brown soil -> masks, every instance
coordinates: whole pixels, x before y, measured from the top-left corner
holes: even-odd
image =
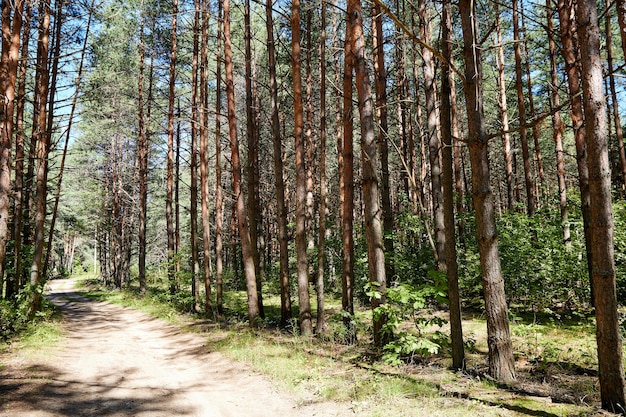
[[[74,290],[74,280],[57,280],[50,283],[49,299],[62,310],[65,334],[60,346],[52,349],[44,355],[24,355],[19,352],[10,352],[0,357],[0,417],[99,416],[197,416],[201,417],[268,416],[346,416],[355,415],[348,404],[294,398],[293,394],[278,391],[269,379],[252,371],[242,364],[231,361],[219,353],[209,351],[202,336],[183,332],[179,328],[132,309],[80,297]]]

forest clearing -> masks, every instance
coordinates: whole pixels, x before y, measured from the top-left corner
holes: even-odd
[[[623,124],[626,83],[626,0],[366,0],[0,0],[0,342],[9,365],[2,364],[8,411],[125,415],[234,415],[246,413],[312,415],[565,415],[626,414],[626,387],[623,338],[626,333],[626,153]],[[214,397],[206,362],[225,365],[220,389],[228,398]],[[160,319],[183,321],[161,333],[160,324],[112,302],[149,310]],[[22,352],[49,353],[50,357],[20,365]],[[132,368],[144,350],[157,352],[154,362]],[[90,277],[79,295],[68,287],[77,276]],[[260,388],[242,399],[240,378]],[[147,345],[126,332],[147,332]],[[54,410],[43,410],[47,395],[54,397]],[[65,395],[73,390],[86,392],[73,401]],[[59,339],[46,345],[46,328]],[[90,355],[113,361],[100,367]],[[197,345],[192,356],[178,345]],[[112,358],[98,350],[109,342]],[[114,377],[110,369],[117,365],[124,379]],[[44,344],[28,348],[39,336]]]

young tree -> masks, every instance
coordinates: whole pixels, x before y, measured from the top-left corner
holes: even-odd
[[[614,412],[623,412],[626,403],[624,373],[622,362],[621,336],[617,311],[616,282],[613,233],[614,228],[612,210],[611,183],[611,173],[608,155],[606,102],[602,87],[603,80],[600,35],[598,24],[597,3],[593,0],[578,0],[576,10],[576,15],[581,57],[581,71],[587,152],[587,160],[589,172],[591,241],[592,261],[591,275],[594,292],[594,301],[596,318],[599,372],[602,408]]]
[[[482,70],[482,60],[475,4],[474,0],[460,0],[459,7],[461,14],[464,49],[465,71],[464,90],[468,120],[468,143],[472,173],[472,190],[476,220],[478,242],[486,311],[489,354],[489,373],[498,380],[507,381],[515,379],[514,361],[508,319],[508,311],[504,290],[504,285],[499,257],[493,198],[490,183],[490,172],[488,154],[488,143],[486,139],[483,103]]]

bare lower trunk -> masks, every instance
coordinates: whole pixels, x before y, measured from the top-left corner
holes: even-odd
[[[321,1],[321,27],[322,29],[319,42],[320,68],[320,111],[319,178],[320,195],[319,206],[318,254],[316,288],[317,294],[317,314],[316,331],[318,334],[323,333],[325,329],[324,300],[324,290],[325,264],[326,256],[325,252],[326,240],[326,227],[327,195],[328,191],[327,186],[326,161],[327,136],[326,95],[326,5],[325,0]]]
[[[612,210],[611,179],[607,142],[608,137],[607,126],[606,103],[602,87],[603,80],[601,51],[596,2],[592,0],[579,0],[576,9],[577,26],[580,41],[581,69],[587,150],[587,160],[589,172],[591,243],[592,259],[591,277],[593,283],[597,331],[598,361],[602,407],[612,412],[623,412],[626,401],[620,327],[617,312],[616,280],[613,233],[614,227]]]
[[[35,208],[35,230],[34,247],[30,278],[31,292],[31,302],[28,316],[32,319],[41,306],[42,286],[44,282],[43,269],[46,209],[48,166],[48,157],[50,149],[50,136],[46,134],[47,118],[48,73],[47,71],[50,16],[50,7],[49,0],[40,2],[40,23],[38,49],[38,69],[40,73],[37,88],[37,101],[38,107],[37,118],[37,158]]]
[[[472,189],[477,229],[477,238],[478,242],[486,311],[489,355],[489,373],[498,380],[507,381],[515,379],[514,362],[509,326],[506,300],[498,250],[498,241],[496,229],[493,196],[491,191],[488,152],[488,143],[486,139],[483,108],[482,73],[481,51],[478,46],[478,28],[475,15],[475,3],[471,0],[461,0],[459,6],[461,11],[464,45],[465,71],[465,87],[466,109],[468,117],[468,143],[472,173]]]
[[[378,123],[378,146],[380,155],[381,171],[381,199],[383,214],[384,240],[385,253],[390,254],[394,253],[393,235],[393,211],[391,197],[389,163],[388,136],[387,81],[385,63],[383,27],[382,13],[378,4],[374,2],[372,7],[373,25],[373,46],[375,81],[376,105]],[[386,271],[387,285],[389,286],[395,274],[395,269],[392,260],[392,255],[385,258],[386,264]]]
[[[291,62],[292,66],[294,105],[294,137],[296,180],[296,230],[295,235],[299,308],[300,330],[303,335],[310,335],[312,331],[312,325],[309,295],[309,289],[306,230],[306,183],[305,150],[303,132],[304,127],[301,71],[300,22],[300,0],[292,0],[291,6],[292,52]]]
[[[222,0],[224,17],[224,56],[226,83],[226,91],[228,107],[228,120],[231,155],[233,193],[235,200],[237,217],[247,290],[248,302],[248,316],[250,326],[257,326],[260,312],[259,308],[254,259],[254,254],[252,249],[243,192],[241,188],[241,166],[239,152],[239,144],[237,135],[236,116],[236,105],[235,101],[230,20],[230,0]]]
[[[177,290],[176,276],[175,271],[175,260],[176,250],[173,200],[174,196],[174,139],[175,133],[174,118],[176,70],[177,46],[177,40],[176,36],[178,11],[178,0],[173,0],[172,8],[172,25],[170,62],[169,75],[169,93],[168,122],[167,126],[168,136],[167,169],[166,217],[167,231],[167,248],[168,270],[168,278],[170,290],[170,294],[174,294]]]
[[[287,208],[285,200],[285,188],[283,172],[282,143],[278,103],[278,92],[276,76],[276,56],[273,23],[272,0],[266,0],[266,21],[270,84],[271,132],[272,130],[273,155],[275,182],[275,188],[277,208],[278,237],[279,247],[280,280],[281,298],[281,325],[285,327],[292,316],[289,282],[289,263],[287,217]]]
[[[344,320],[347,330],[346,341],[350,343],[356,341],[356,330],[353,323],[354,307],[354,240],[353,235],[354,201],[353,140],[353,109],[352,105],[353,93],[353,79],[352,74],[354,66],[354,55],[352,51],[350,20],[348,20],[346,34],[344,60],[343,87],[343,139],[341,157],[342,166],[341,177],[342,188],[339,193],[343,198],[341,207],[343,256],[342,263],[342,308],[345,313]]]
[[[450,95],[452,74],[449,66],[443,64],[442,77],[440,114],[443,147],[442,152],[442,172],[443,206],[445,226],[445,268],[447,279],[447,288],[450,310],[451,346],[452,354],[452,368],[457,369],[463,369],[465,365],[464,349],[462,329],[460,296],[459,291],[454,212],[453,189],[453,165],[452,148],[453,144],[451,110],[451,99]],[[442,54],[449,63],[453,55],[451,34],[452,30],[451,7],[450,0],[446,0],[443,5],[442,12]]]

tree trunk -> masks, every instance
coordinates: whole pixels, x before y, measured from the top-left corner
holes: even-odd
[[[385,253],[394,254],[393,229],[394,222],[391,198],[389,163],[388,137],[387,81],[384,57],[384,42],[382,13],[378,4],[374,2],[372,6],[373,26],[373,53],[377,117],[378,121],[378,149],[380,154],[381,172],[381,199],[383,214],[384,242]],[[391,281],[396,273],[391,256],[385,257],[387,286],[391,285]]]
[[[222,155],[221,132],[222,117],[221,113],[222,87],[221,58],[221,49],[223,42],[222,32],[223,22],[222,3],[218,1],[218,33],[217,56],[216,60],[218,63],[216,70],[216,108],[215,131],[215,197],[215,241],[216,263],[216,305],[218,314],[223,314],[223,232],[224,210],[224,191],[222,183],[222,167],[223,161]],[[207,214],[207,225],[209,224],[208,215],[208,201],[206,210]],[[209,272],[210,270],[210,252],[209,254]],[[208,185],[207,187],[207,196],[208,194]]]
[[[210,214],[209,201],[209,177],[208,132],[208,95],[207,91],[208,71],[209,5],[208,0],[202,0],[201,5],[201,18],[202,18],[200,55],[200,70],[199,79],[200,83],[199,96],[199,142],[201,205],[201,213],[203,236],[203,280],[205,291],[204,309],[206,314],[214,314],[211,286],[212,273],[211,256]],[[220,70],[219,49],[219,43],[220,33],[218,24],[218,52],[217,67],[218,75]],[[217,88],[218,98],[220,90]]]
[[[0,88],[4,97],[0,117],[0,298],[2,298],[3,282],[5,275],[5,262],[8,239],[10,235],[9,230],[9,212],[11,189],[10,169],[11,165],[11,154],[14,126],[14,115],[16,102],[15,97],[20,46],[20,38],[23,20],[22,16],[23,12],[24,0],[17,0],[13,6],[12,26],[9,21],[11,7],[9,1],[2,1],[2,54],[0,66],[0,73],[1,77]],[[6,288],[6,298],[11,298],[17,293],[21,264],[17,262],[17,258],[20,254],[21,248],[21,229],[14,228],[14,238],[16,261],[16,269],[12,276],[7,276],[8,280]],[[23,159],[23,141],[21,147],[21,156]],[[16,169],[16,185],[18,173]],[[22,173],[20,168],[19,176],[21,177]],[[22,179],[20,178],[20,192]],[[14,217],[14,222],[18,221]]]
[[[445,228],[445,268],[447,279],[447,288],[450,310],[450,317],[452,360],[452,369],[463,369],[465,365],[460,296],[459,291],[454,212],[453,167],[452,149],[453,145],[451,111],[451,97],[450,97],[452,73],[450,66],[443,63],[442,68],[442,79],[440,113],[441,129],[443,146],[442,153],[442,171],[443,205]],[[451,0],[443,2],[441,27],[442,45],[442,55],[449,63],[453,55],[453,48],[451,36],[452,30],[451,7]]]
[[[23,16],[22,29],[22,45],[20,53],[20,63],[18,71],[17,90],[15,109],[16,130],[15,135],[15,172],[14,195],[15,206],[14,211],[14,227],[15,263],[15,279],[11,294],[16,295],[26,282],[26,273],[24,265],[24,255],[22,251],[22,244],[27,237],[24,233],[24,219],[24,213],[27,208],[24,203],[28,200],[28,185],[29,179],[24,177],[24,161],[26,156],[24,146],[25,138],[24,115],[26,100],[26,84],[28,48],[30,37],[30,24],[32,12],[30,3],[26,2],[26,6]]]
[[[445,233],[441,177],[441,164],[439,156],[439,141],[438,132],[439,128],[436,108],[437,102],[435,87],[435,68],[433,54],[430,49],[422,46],[422,59],[423,79],[426,104],[427,127],[425,133],[425,140],[428,144],[430,173],[431,195],[434,231],[436,244],[437,256],[435,267],[439,270],[443,270],[445,263]],[[427,0],[420,0],[418,4],[420,21],[420,35],[425,42],[430,42],[431,32],[429,21]]]
[[[285,199],[285,188],[283,172],[282,141],[278,102],[278,92],[276,76],[276,57],[273,22],[272,0],[266,0],[266,24],[268,55],[271,120],[271,126],[273,149],[273,156],[275,180],[275,188],[277,211],[280,274],[281,308],[281,326],[286,326],[292,317],[289,278],[289,258],[288,243],[287,210]]]
[[[343,141],[341,149],[342,161],[341,181],[343,188],[339,191],[342,198],[341,215],[343,255],[342,264],[342,307],[344,314],[344,322],[347,329],[346,342],[351,343],[356,342],[356,328],[352,317],[354,313],[354,241],[353,232],[354,210],[354,178],[353,155],[353,79],[352,74],[354,66],[354,57],[351,38],[352,33],[350,18],[347,23],[344,58],[343,89]]]
[[[197,150],[199,101],[198,94],[198,68],[199,40],[201,28],[201,4],[200,0],[194,0],[193,44],[191,95],[191,141],[190,145],[191,149],[190,162],[190,234],[191,270],[192,312],[196,311],[199,300],[197,281],[200,269],[198,251],[199,242],[198,235],[198,199],[197,195],[198,187],[198,168],[197,164],[198,154]]]
[[[41,306],[42,291],[45,278],[42,272],[44,251],[47,190],[48,166],[48,158],[50,147],[50,136],[46,134],[48,83],[49,79],[47,70],[48,64],[50,12],[50,5],[49,0],[45,0],[40,3],[40,21],[37,60],[39,73],[37,88],[37,102],[38,106],[37,119],[37,158],[35,206],[35,233],[32,264],[30,277],[31,293],[31,300],[28,317],[32,319]]]
[[[626,153],[624,148],[623,133],[619,112],[619,106],[617,98],[617,93],[614,73],[613,62],[611,27],[611,9],[609,8],[606,13],[605,20],[605,39],[607,58],[609,82],[610,88],[614,122],[619,159],[619,175],[622,191],[622,192],[626,192]]]
[[[318,251],[316,289],[317,293],[317,314],[316,331],[319,335],[324,332],[325,328],[324,303],[324,288],[325,266],[326,255],[325,254],[326,238],[327,192],[328,194],[326,167],[327,132],[326,99],[326,39],[327,35],[326,26],[326,1],[321,0],[321,31],[319,43],[320,67],[320,110],[319,179],[320,194],[319,207],[319,218],[318,241],[317,249]]]
[[[173,200],[174,194],[174,137],[175,135],[174,118],[176,70],[177,48],[177,34],[178,0],[173,0],[172,6],[171,41],[170,66],[169,69],[169,98],[167,131],[168,131],[167,172],[166,211],[168,277],[170,294],[174,294],[178,290],[176,281],[175,264],[176,249]]]
[[[300,22],[300,0],[292,0],[291,6],[292,54],[291,61],[292,67],[294,105],[294,137],[296,180],[296,230],[295,235],[299,308],[300,331],[302,335],[309,336],[312,332],[312,325],[309,295],[309,284],[307,254],[306,223],[306,189],[307,175],[305,163],[306,159],[303,132],[304,127],[301,70],[301,52],[300,39],[301,35]]]
[[[602,407],[612,412],[623,412],[626,401],[620,327],[617,312],[616,281],[614,254],[612,201],[611,192],[611,175],[608,155],[606,102],[602,87],[603,78],[600,39],[600,31],[598,26],[597,3],[592,0],[578,0],[576,14],[581,57],[581,73],[587,149],[587,160],[589,172],[591,243],[592,259],[591,275],[593,284],[596,317],[599,373]]]
[[[580,194],[581,198],[581,209],[583,220],[583,227],[585,236],[588,271],[592,270],[592,259],[590,227],[589,178],[589,173],[587,163],[587,154],[585,137],[583,107],[581,95],[581,83],[579,69],[579,58],[577,54],[578,46],[578,37],[576,31],[573,0],[558,0],[561,41],[562,45],[561,50],[566,66],[569,94],[571,102],[571,118],[574,132]],[[593,285],[590,271],[591,301],[593,304]]]
[[[515,379],[514,362],[509,326],[506,300],[498,250],[498,241],[496,229],[493,196],[491,191],[488,152],[488,143],[486,139],[483,104],[481,51],[478,39],[478,28],[475,12],[475,3],[471,0],[461,0],[459,6],[461,13],[464,45],[465,73],[464,88],[468,121],[468,143],[472,173],[472,189],[477,229],[477,236],[482,274],[487,322],[489,357],[489,371],[491,376],[501,381],[509,381]]]
[[[376,309],[386,303],[386,285],[383,234],[379,203],[379,195],[377,175],[378,167],[378,160],[374,121],[374,107],[365,53],[365,40],[363,32],[362,13],[360,0],[349,0],[347,7],[353,55],[355,60],[355,70],[361,130],[362,176],[362,185],[364,205],[365,227],[367,246],[369,280],[379,293],[380,297],[371,297],[371,304],[374,312],[373,325],[374,345],[381,347],[385,342],[382,329],[386,321],[385,315],[377,313]]]
[[[262,293],[260,259],[258,244],[259,239],[258,234],[261,225],[260,218],[259,190],[258,143],[258,127],[255,122],[255,113],[253,95],[253,82],[251,40],[252,36],[250,18],[250,0],[244,0],[244,22],[245,74],[246,108],[246,133],[248,152],[247,166],[246,169],[247,173],[248,191],[247,207],[251,244],[251,249],[254,260],[260,317],[264,319],[264,314]]]
[[[553,139],[555,144],[559,198],[561,217],[561,221],[563,228],[563,241],[565,245],[570,245],[570,228],[568,218],[566,175],[564,159],[563,138],[563,132],[564,128],[559,111],[555,111],[552,116],[553,132]],[[556,58],[556,51],[554,39],[554,33],[552,16],[553,10],[551,6],[551,0],[546,0],[548,41],[549,45],[551,84],[550,86],[551,92],[551,109],[557,109],[560,105],[560,100],[558,92],[558,80]]]
[[[518,0],[513,0],[513,12],[514,44],[515,66],[518,113],[520,128],[520,140],[521,144],[525,183],[527,208],[527,214],[530,216],[534,215],[536,207],[536,200],[534,184],[531,168],[526,125],[527,123],[524,93],[523,88],[522,68],[521,45],[518,12]]]
[[[147,221],[148,167],[149,145],[147,137],[147,129],[144,116],[144,98],[143,93],[144,89],[145,53],[144,30],[146,15],[146,9],[141,9],[142,16],[140,33],[139,58],[138,102],[138,173],[139,191],[138,224],[138,277],[140,289],[140,293],[145,293],[146,289],[146,244]]]
[[[496,4],[496,26],[495,30],[496,34],[496,40],[498,51],[497,59],[498,77],[498,103],[500,111],[500,123],[503,131],[502,140],[504,160],[505,180],[507,188],[507,209],[512,212],[515,200],[514,193],[513,164],[512,161],[511,140],[509,130],[508,107],[507,102],[504,48],[502,38],[500,20],[501,22],[500,12]]]
[[[250,326],[256,326],[260,315],[254,261],[254,256],[251,243],[243,192],[241,188],[241,166],[239,154],[239,144],[237,135],[236,116],[236,105],[235,101],[230,20],[230,0],[222,0],[224,17],[224,49],[227,103],[228,111],[228,120],[231,155],[233,193],[235,200],[237,217],[247,290],[248,302],[248,316]]]

